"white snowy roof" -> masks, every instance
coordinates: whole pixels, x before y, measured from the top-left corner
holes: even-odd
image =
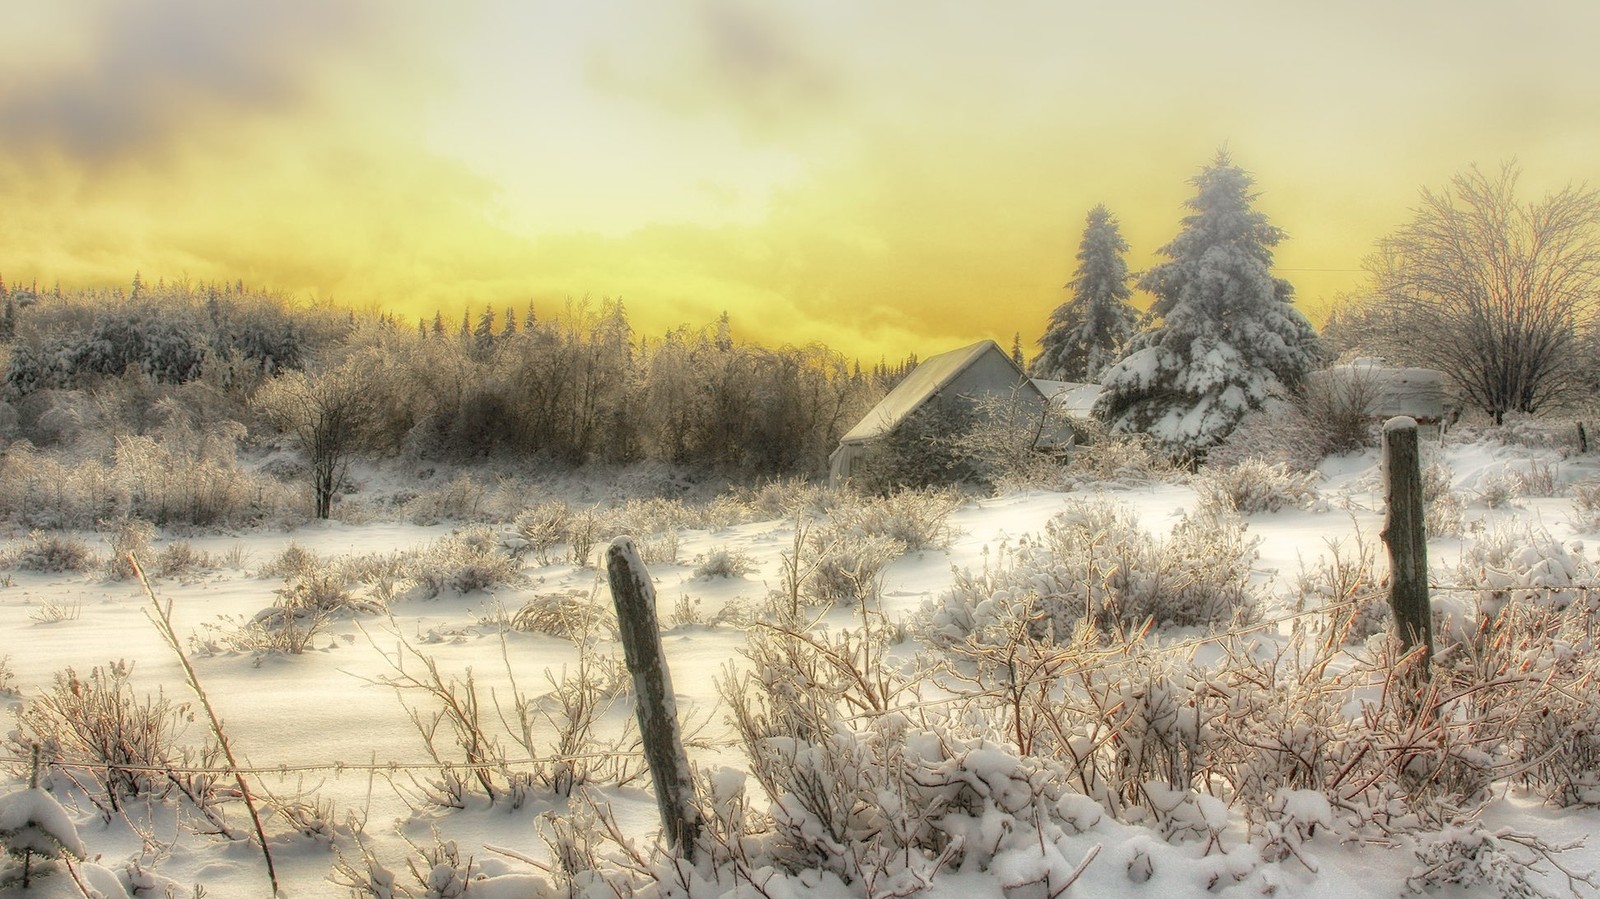
[[[1376,360],[1364,359],[1312,373],[1311,377],[1336,383],[1364,381],[1371,385],[1370,415],[1381,420],[1397,416],[1407,416],[1426,421],[1436,421],[1443,417],[1446,403],[1445,377],[1443,373],[1432,369],[1387,367]]]
[[[1102,385],[1095,383],[1086,383],[1033,379],[1033,383],[1043,395],[1062,408],[1073,418],[1086,418],[1090,416],[1094,404],[1102,390]]]
[[[988,353],[997,354],[1016,374],[1015,383],[996,387],[1009,387],[1026,379],[994,340],[986,340],[972,345],[933,356],[923,361],[885,396],[865,417],[840,439],[841,444],[863,443],[891,431],[916,410],[958,378]]]

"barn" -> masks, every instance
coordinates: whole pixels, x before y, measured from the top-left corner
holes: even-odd
[[[849,478],[855,463],[867,453],[874,442],[890,432],[919,410],[977,401],[989,396],[1009,396],[1019,390],[1026,399],[1044,405],[1046,397],[994,340],[987,340],[931,357],[922,362],[845,435],[830,458],[830,483],[837,486]]]

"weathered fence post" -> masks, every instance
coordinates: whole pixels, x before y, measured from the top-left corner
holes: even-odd
[[[628,669],[633,678],[643,750],[650,770],[668,844],[678,850],[692,863],[700,827],[691,772],[679,730],[672,685],[662,648],[653,585],[631,537],[622,536],[613,541],[606,553],[607,570]]]
[[[1413,418],[1399,416],[1388,420],[1384,426],[1383,465],[1386,476],[1387,517],[1381,536],[1388,548],[1391,574],[1390,601],[1397,635],[1408,651],[1423,647],[1421,674],[1426,675],[1432,654],[1431,610],[1427,582],[1428,567],[1417,424]]]

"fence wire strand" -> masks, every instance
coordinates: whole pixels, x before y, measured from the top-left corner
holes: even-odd
[[[567,762],[642,758],[642,751],[610,751],[513,759],[495,759],[476,764],[445,761],[411,762],[321,762],[230,767],[178,765],[137,765],[117,763],[52,760],[45,767],[80,770],[113,770],[142,773],[192,775],[286,775],[310,773],[395,773],[425,771],[537,768]],[[1169,656],[1189,653],[1208,645],[1230,642],[1258,633],[1277,630],[1304,619],[1325,617],[1354,610],[1387,596],[1387,590],[1377,590],[1336,602],[1174,642],[1143,647],[1144,652]],[[1026,688],[1091,672],[1110,658],[1126,654],[1126,647],[1107,647],[1089,650],[1067,649],[1032,660],[1049,674],[1021,685]],[[871,710],[844,717],[843,721],[859,721],[991,698],[1006,698],[1018,685],[1003,688],[964,691],[954,695],[901,703],[884,710]],[[1466,585],[1430,584],[1430,592],[1508,594],[1541,594],[1580,593],[1586,596],[1600,589],[1600,583],[1560,585],[1490,587]],[[0,754],[0,764],[26,765],[29,759]],[[737,745],[737,740],[705,741],[701,744],[721,749]],[[1062,669],[1051,665],[1074,660],[1078,663]]]

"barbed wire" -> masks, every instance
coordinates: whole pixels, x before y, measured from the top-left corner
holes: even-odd
[[[166,775],[287,775],[311,773],[396,773],[420,771],[466,771],[535,768],[573,762],[644,758],[642,750],[618,750],[509,759],[489,759],[478,763],[437,760],[421,762],[306,762],[233,767],[194,765],[144,765],[105,761],[93,762],[54,759],[43,762],[46,767],[81,770],[109,770]],[[985,690],[970,690],[949,696],[897,703],[891,708],[858,712],[840,720],[857,721],[991,698],[1006,698],[1019,687],[1028,688],[1093,671],[1108,658],[1127,654],[1128,645],[1088,648],[1070,647],[1028,660],[1029,664],[1047,672],[1046,676],[1017,685]],[[1170,643],[1149,646],[1139,643],[1145,654],[1178,655],[1266,631],[1274,631],[1304,619],[1325,617],[1355,610],[1387,596],[1387,590],[1373,590],[1340,601]],[[1460,584],[1430,584],[1430,592],[1509,593],[1533,593],[1600,592],[1600,583],[1495,587]],[[725,749],[739,744],[737,740],[697,741],[700,748]],[[32,764],[29,758],[0,754],[0,764],[19,765]],[[1077,662],[1064,668],[1054,667],[1055,663]]]
[[[492,759],[477,763],[452,761],[352,763],[342,762],[242,766],[236,769],[224,766],[164,765],[134,764],[110,761],[82,762],[55,759],[41,761],[47,767],[163,774],[202,775],[242,773],[253,775],[277,774],[282,775],[316,772],[355,773],[457,770],[468,771],[495,769],[533,768],[564,762],[599,760],[622,758],[643,758],[642,751],[629,752],[614,751],[521,759]],[[0,764],[31,764],[29,759],[11,756],[0,756]]]

